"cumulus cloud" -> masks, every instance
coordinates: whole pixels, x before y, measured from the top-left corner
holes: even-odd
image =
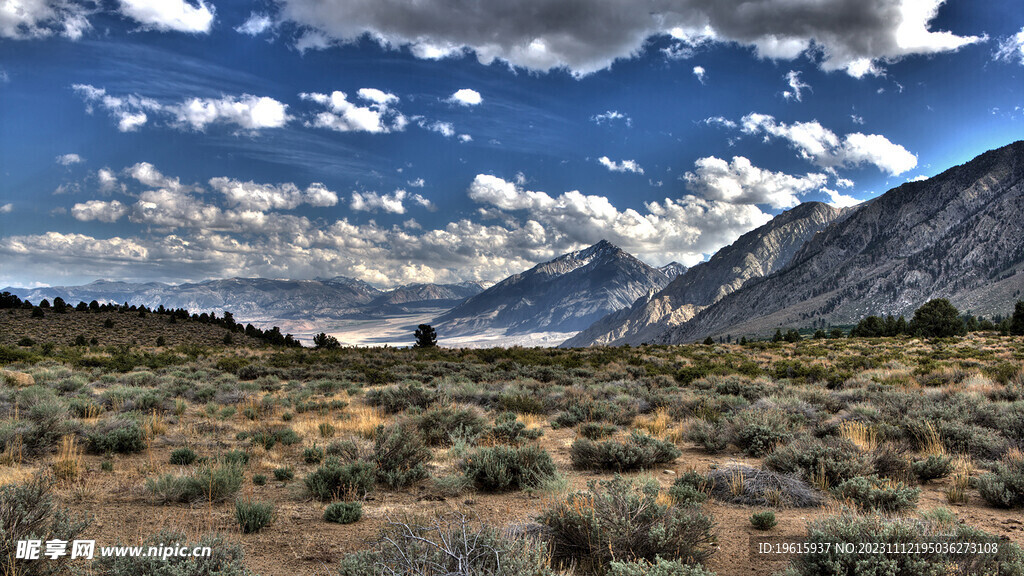
[[[788,85],[790,89],[783,92],[783,95],[786,100],[794,100],[798,102],[802,102],[802,94],[803,90],[812,88],[810,86],[800,80],[800,72],[790,70],[785,76]]]
[[[836,191],[826,188],[821,191],[828,195],[830,199],[828,203],[837,208],[844,208],[854,206],[859,204],[862,202],[851,196],[842,194]]]
[[[152,164],[148,162],[140,162],[126,169],[129,176],[145,186],[153,188],[162,188],[176,191],[184,189],[179,178],[166,176],[161,172]]]
[[[90,221],[95,220],[103,222],[110,223],[117,221],[128,212],[128,207],[116,200],[108,202],[96,200],[92,200],[84,203],[76,203],[72,208],[71,213],[74,218],[80,221]]]
[[[644,174],[643,168],[634,160],[624,160],[620,162],[611,161],[606,155],[598,159],[598,162],[612,172],[627,172],[639,174]]]
[[[917,167],[917,157],[901,146],[891,142],[882,135],[855,133],[848,134],[842,138],[816,121],[787,124],[776,121],[773,116],[753,113],[744,116],[740,123],[743,132],[751,135],[764,134],[766,139],[773,137],[784,139],[805,159],[821,167],[831,169],[869,164],[891,175],[898,175]]]
[[[392,193],[382,195],[375,192],[352,192],[350,206],[351,210],[372,212],[381,211],[394,214],[404,214],[406,210],[405,202],[408,201],[416,205],[427,208],[432,207],[432,203],[420,194],[411,194],[399,188]]]
[[[745,157],[737,156],[730,162],[714,157],[701,158],[696,161],[694,171],[685,174],[684,179],[690,191],[707,199],[739,204],[767,204],[776,209],[785,209],[793,207],[801,203],[799,197],[809,192],[820,190],[827,184],[828,176],[820,173],[810,173],[803,176],[795,176],[761,169],[755,166]]]
[[[604,124],[612,124],[617,121],[621,121],[625,123],[627,127],[632,126],[632,119],[628,116],[618,111],[610,110],[604,113],[595,115],[591,117],[592,121],[599,125]]]
[[[211,30],[215,15],[214,7],[203,0],[120,0],[120,11],[123,15],[136,21],[141,24],[143,28],[161,31],[173,31],[189,33],[207,33]]]
[[[436,132],[447,138],[455,136],[456,132],[453,124],[449,122],[437,121],[430,121],[422,117],[415,117],[418,126],[426,130]]]
[[[97,179],[99,183],[99,188],[101,192],[108,193],[112,192],[120,187],[123,189],[123,185],[119,183],[117,176],[110,168],[105,167],[97,171]]]
[[[408,120],[391,106],[399,101],[398,96],[376,89],[364,88],[357,91],[357,97],[369,104],[360,106],[348,100],[347,94],[337,90],[328,95],[320,93],[300,93],[302,99],[316,103],[328,109],[317,114],[307,125],[343,132],[356,132],[385,133],[404,130]]]
[[[336,42],[352,42],[366,36],[389,48],[408,47],[417,58],[439,59],[471,52],[485,65],[499,60],[512,66],[538,71],[566,69],[578,77],[608,68],[615,60],[631,58],[642,52],[651,37],[671,38],[672,45],[665,52],[672,57],[687,57],[695,47],[708,42],[733,42],[753,48],[759,57],[790,60],[806,54],[812,56],[824,70],[843,70],[852,75],[881,74],[884,64],[910,55],[949,52],[982,40],[979,36],[959,36],[947,31],[932,31],[930,26],[944,0],[831,0],[827,2],[795,2],[788,0],[655,0],[638,4],[632,0],[606,0],[598,3],[582,0],[527,0],[514,3],[486,2],[469,5],[458,0],[428,0],[410,3],[404,0],[380,0],[373,2],[324,2],[320,0],[277,0],[282,17]]]
[[[1009,62],[1016,62],[1024,65],[1024,27],[1021,31],[1014,35],[1004,39],[999,43],[994,54],[994,59]]]
[[[134,131],[148,123],[150,114],[165,118],[171,126],[202,131],[212,124],[219,123],[236,125],[247,130],[282,127],[290,120],[286,105],[272,98],[244,94],[240,96],[224,96],[220,98],[191,98],[179,103],[165,103],[135,94],[120,96],[109,95],[105,89],[83,84],[75,84],[73,88],[87,104],[87,111],[91,113],[96,105],[103,108],[118,120],[118,129],[123,132]]]
[[[20,40],[45,38],[54,34],[59,34],[72,40],[80,39],[91,27],[87,17],[89,12],[82,4],[69,0],[5,0],[0,6],[0,38]]]
[[[700,83],[703,84],[705,83],[706,71],[704,67],[700,66],[695,66],[693,69],[693,73]]]
[[[69,166],[83,162],[81,156],[75,153],[70,153],[68,154],[60,155],[56,157],[56,162],[64,166]]]
[[[13,204],[11,203],[6,203],[2,205],[0,205],[0,213],[11,213],[13,210]]]
[[[471,89],[460,89],[453,94],[448,100],[450,103],[466,106],[475,106],[482,103],[482,98],[479,92]]]
[[[422,178],[418,178],[414,180],[408,181],[408,186],[415,188],[423,188],[425,185],[425,180]]]
[[[269,30],[273,27],[273,21],[268,14],[255,12],[251,12],[249,17],[244,23],[233,29],[239,33],[251,36],[257,36]]]
[[[229,206],[250,210],[264,211],[270,210],[293,209],[303,204],[319,207],[335,206],[338,202],[338,195],[319,183],[313,183],[303,192],[294,183],[274,184],[260,184],[250,181],[245,182],[224,177],[216,177],[209,180],[210,187],[223,194]]]

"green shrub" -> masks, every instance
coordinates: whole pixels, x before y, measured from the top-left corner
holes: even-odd
[[[729,443],[730,435],[724,424],[717,422],[712,423],[702,420],[698,420],[691,425],[687,432],[687,440],[700,445],[710,454],[716,454],[726,449]]]
[[[273,475],[276,481],[286,482],[290,481],[294,479],[294,469],[290,466],[285,466],[273,469]]]
[[[691,470],[678,477],[668,491],[668,493],[678,505],[699,505],[703,503],[707,500],[707,478],[694,470]]]
[[[574,565],[586,572],[604,572],[613,560],[631,562],[642,560],[657,561],[657,557],[682,559],[693,564],[704,561],[713,551],[712,519],[697,507],[660,504],[657,500],[659,486],[653,481],[639,486],[617,475],[613,480],[596,483],[591,481],[588,491],[573,493],[542,514],[539,521],[550,529],[551,558],[554,566],[563,568]]]
[[[191,474],[182,476],[166,474],[156,479],[149,479],[146,483],[147,488],[160,502],[180,502],[184,503],[207,502],[218,502],[232,498],[240,489],[243,482],[243,475],[240,467],[232,465],[222,465],[217,467],[205,466]]]
[[[625,442],[611,441],[597,442],[584,438],[579,438],[571,445],[571,459],[574,467],[581,469],[607,470],[620,472],[651,468],[656,465],[670,462],[681,456],[681,452],[672,442],[662,441],[635,431]]]
[[[250,435],[249,438],[253,445],[263,446],[265,450],[270,450],[278,443],[285,445],[293,445],[301,442],[301,438],[295,431],[290,428],[280,428],[278,429],[260,430]]]
[[[612,424],[597,422],[583,422],[577,428],[577,432],[583,437],[592,440],[599,440],[612,435],[618,430],[618,427]]]
[[[544,545],[531,538],[524,538],[522,534],[509,534],[486,524],[478,524],[463,516],[449,515],[429,521],[421,521],[415,518],[404,521],[392,521],[383,528],[377,541],[369,550],[346,555],[341,559],[338,576],[379,576],[383,574],[405,575],[420,574],[438,574],[488,576],[554,576],[548,567]]]
[[[143,451],[146,447],[145,434],[136,421],[128,419],[110,419],[95,426],[88,434],[87,441],[90,451],[94,453],[133,453]]]
[[[272,503],[252,500],[247,500],[240,499],[235,501],[235,517],[243,534],[247,534],[259,532],[263,528],[270,524],[274,517],[274,507]]]
[[[70,542],[78,537],[89,525],[89,519],[73,517],[69,510],[59,507],[58,501],[51,492],[54,483],[52,477],[37,475],[24,484],[7,484],[0,487],[0,573],[13,575],[36,576],[53,576],[69,573],[69,556],[16,563],[16,548],[18,540],[38,539],[43,541],[57,539]]]
[[[793,436],[789,429],[785,417],[777,412],[757,410],[740,414],[734,421],[735,434],[735,443],[748,455],[754,457],[762,457],[770,453],[779,445],[791,440]]]
[[[175,465],[189,465],[195,462],[197,458],[197,454],[191,448],[185,447],[184,447],[173,450],[170,456],[169,463]]]
[[[348,524],[356,522],[362,518],[362,506],[360,502],[335,502],[328,505],[323,514],[323,519],[328,522],[342,524]]]
[[[426,443],[431,446],[450,446],[452,442],[452,436],[456,435],[468,438],[475,438],[481,435],[487,428],[487,421],[475,411],[471,409],[447,407],[433,408],[425,411],[417,420],[417,426]]]
[[[487,433],[488,437],[495,442],[506,444],[519,444],[523,442],[535,440],[543,435],[543,431],[539,429],[528,430],[525,424],[517,420],[516,414],[512,412],[505,412],[498,415],[495,419],[495,424]]]
[[[303,459],[306,464],[318,464],[324,459],[324,449],[317,446],[304,448],[303,455]]]
[[[994,576],[1014,576],[1024,573],[1024,554],[1016,545],[966,525],[958,524],[946,525],[910,518],[895,518],[875,515],[863,516],[847,513],[809,522],[807,542],[812,545],[820,543],[819,552],[802,554],[795,557],[785,576],[813,576],[867,574],[894,576],[967,576],[984,574]],[[933,551],[918,545],[933,543],[954,543],[965,542],[980,544],[997,544],[998,552],[994,554],[976,554],[952,555],[944,553],[935,546]],[[881,554],[863,550],[862,545],[874,547],[879,544],[922,548],[922,553],[908,554],[903,553]],[[837,542],[853,546],[852,554],[835,546]]]
[[[321,501],[337,499],[347,499],[360,498],[373,489],[377,470],[375,464],[363,461],[359,461],[343,464],[336,458],[332,457],[326,459],[318,469],[304,478],[305,486],[312,497]]]
[[[231,450],[224,454],[221,458],[224,463],[229,465],[233,465],[241,467],[247,465],[250,460],[250,454],[241,450]]]
[[[698,564],[685,564],[677,560],[664,560],[659,557],[653,564],[644,560],[633,562],[611,562],[606,576],[715,576],[715,573]]]
[[[751,525],[756,529],[761,530],[769,530],[777,525],[777,521],[773,511],[763,511],[752,514],[750,518]]]
[[[473,453],[460,464],[465,474],[479,489],[489,492],[497,492],[537,487],[544,481],[556,476],[556,467],[549,453],[536,446],[511,447],[500,446],[481,448]]]
[[[924,460],[914,462],[911,466],[913,473],[922,483],[926,483],[931,480],[947,477],[954,469],[954,464],[950,457],[943,455],[931,454]]]
[[[375,440],[374,452],[377,480],[390,488],[402,488],[427,477],[425,465],[431,459],[431,454],[417,430],[409,423],[401,423],[386,428],[382,426],[378,427]]]
[[[410,408],[418,408],[425,409],[438,400],[439,395],[436,391],[427,389],[418,384],[405,384],[398,386],[389,386],[369,391],[365,398],[367,403],[380,408],[391,415]]]
[[[252,477],[252,481],[255,486],[262,486],[266,485],[268,479],[266,475],[262,474],[254,474]]]
[[[843,482],[834,488],[833,492],[837,498],[851,501],[859,507],[866,510],[876,510],[888,512],[896,512],[915,508],[921,492],[920,488],[910,488],[901,482],[887,479],[880,479],[876,476],[852,478]]]
[[[252,576],[243,563],[243,550],[239,544],[229,542],[219,535],[205,535],[197,541],[189,541],[184,533],[166,530],[157,533],[146,539],[142,544],[145,550],[151,547],[184,547],[190,550],[197,547],[208,547],[213,553],[209,556],[189,557],[171,556],[166,559],[160,556],[98,556],[91,568],[94,573],[106,576],[136,576],[140,575],[155,576]]]
[[[870,462],[852,443],[844,439],[833,437],[822,439],[801,439],[778,449],[765,458],[764,463],[765,467],[774,471],[799,475],[806,481],[819,487],[834,486],[848,479],[866,474],[870,469]]]
[[[977,487],[982,498],[992,506],[1003,508],[1024,508],[1024,460],[1010,460],[996,465],[992,473],[986,474],[978,478]]]

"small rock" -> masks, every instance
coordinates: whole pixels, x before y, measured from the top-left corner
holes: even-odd
[[[677,473],[673,470],[665,469],[667,470],[663,470],[663,474],[668,475],[674,475]]]

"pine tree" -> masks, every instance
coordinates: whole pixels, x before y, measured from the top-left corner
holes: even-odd
[[[947,299],[933,299],[921,306],[914,314],[909,327],[911,333],[917,336],[928,337],[942,337],[961,336],[966,334],[966,326],[957,309]]]
[[[437,337],[436,332],[433,327],[427,324],[420,324],[414,334],[416,339],[415,348],[429,348],[436,347],[437,343]]]
[[[1019,336],[1024,335],[1024,301],[1018,301],[1015,306],[1015,309],[1011,321],[1009,331],[1010,334]]]

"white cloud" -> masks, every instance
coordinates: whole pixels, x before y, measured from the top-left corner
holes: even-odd
[[[87,18],[89,12],[82,4],[69,0],[4,0],[0,5],[0,37],[19,40],[44,38],[57,33],[72,40],[80,39],[92,27]]]
[[[730,162],[714,157],[701,158],[696,161],[694,171],[685,174],[684,179],[690,191],[707,199],[737,204],[767,204],[776,209],[784,209],[794,207],[800,203],[799,197],[809,192],[822,189],[826,185],[828,178],[826,174],[810,173],[803,176],[793,176],[778,172],[773,172],[753,166],[747,158],[738,155]]]
[[[328,109],[317,114],[309,125],[344,132],[356,132],[385,133],[404,130],[407,120],[401,113],[391,107],[400,100],[395,95],[371,88],[364,88],[357,91],[357,96],[370,104],[366,106],[359,106],[349,101],[347,95],[340,91],[335,91],[330,95],[318,93],[301,93],[301,98],[318,104]]]
[[[458,136],[458,140],[463,143],[468,143],[473,141],[473,139],[471,135],[467,134],[461,134]]]
[[[825,187],[822,191],[828,195],[830,199],[829,204],[837,208],[844,208],[854,206],[859,204],[862,202],[851,196],[842,194],[836,191],[826,188]]]
[[[97,171],[97,178],[99,182],[99,188],[101,192],[108,193],[118,189],[119,185],[118,179],[115,173],[109,168],[105,167]],[[123,185],[121,187],[123,190]]]
[[[715,126],[719,126],[730,129],[734,129],[739,126],[733,121],[725,118],[721,116],[714,117],[707,118],[702,122],[708,125]]]
[[[837,178],[834,184],[838,187],[845,188],[851,188],[855,185],[853,181],[849,179],[843,178]]]
[[[705,83],[706,71],[704,67],[700,66],[694,66],[693,69],[693,73],[702,85]]]
[[[1016,62],[1024,65],[1024,27],[1019,32],[1012,36],[1006,38],[999,43],[994,55],[995,60],[1002,60],[1008,62]]]
[[[140,162],[126,169],[127,174],[145,186],[153,188],[162,188],[176,191],[184,189],[179,178],[166,176],[157,169],[153,164],[146,162]]]
[[[632,119],[628,116],[620,112],[614,110],[610,110],[604,113],[595,115],[591,117],[592,121],[599,125],[607,123],[608,124],[612,124],[617,121],[623,121],[627,127],[632,127]]]
[[[118,120],[118,127],[121,132],[131,132],[146,124],[148,120],[147,112],[157,112],[162,110],[163,106],[155,100],[135,95],[120,97],[109,95],[105,89],[94,87],[90,85],[76,84],[72,87],[83,99],[87,105],[87,112],[92,113],[94,106],[99,106],[106,110]]]
[[[81,156],[75,153],[71,153],[67,154],[56,156],[56,162],[64,166],[68,166],[80,163],[84,161]]]
[[[421,128],[438,133],[447,138],[455,136],[456,132],[453,124],[449,122],[435,121],[431,122],[421,117],[417,117],[417,123]]]
[[[665,51],[669,57],[688,57],[699,46],[708,42],[735,43],[753,48],[760,58],[791,60],[806,54],[813,57],[824,70],[846,70],[849,75],[881,74],[884,65],[910,55],[949,52],[984,39],[977,36],[959,36],[946,31],[932,31],[929,27],[944,0],[832,0],[828,2],[795,2],[791,0],[760,0],[744,2],[718,0],[656,0],[644,3],[622,0],[566,4],[564,0],[524,0],[516,3],[486,2],[469,7],[457,0],[427,0],[411,3],[404,0],[380,0],[372,2],[325,2],[321,0],[278,0],[281,16],[336,42],[353,42],[367,35],[388,49],[408,47],[417,58],[435,59],[459,56],[470,50],[484,65],[499,61],[538,72],[563,68],[580,77],[610,67],[616,60],[637,57],[652,37],[670,37],[674,44]]]
[[[353,192],[351,197],[350,208],[356,211],[365,211],[374,212],[379,210],[394,214],[404,214],[406,210],[405,201],[409,201],[421,207],[430,208],[433,204],[420,194],[409,194],[406,190],[399,189],[390,194],[381,195],[375,192]]]
[[[408,182],[408,186],[416,188],[423,188],[425,185],[425,181],[422,177]]]
[[[821,167],[831,169],[869,164],[876,166],[879,170],[895,176],[913,169],[917,164],[917,157],[901,146],[893,143],[883,136],[852,133],[841,138],[816,121],[795,123],[790,125],[778,122],[772,116],[753,113],[743,117],[741,124],[743,132],[754,135],[765,134],[765,138],[776,137],[786,140],[798,151],[801,157]]]
[[[860,125],[864,125],[865,121],[863,117],[862,117],[858,115],[854,114],[850,116],[851,120],[854,124]]]
[[[249,17],[245,22],[234,29],[236,32],[252,36],[257,36],[269,30],[273,27],[273,21],[269,15],[263,13],[251,12]]]
[[[140,23],[144,28],[161,31],[174,31],[188,33],[210,33],[215,16],[214,7],[203,0],[120,0],[120,11],[123,15]]]
[[[11,213],[13,210],[13,204],[11,203],[5,203],[7,204],[0,205],[0,213]]]
[[[907,180],[909,182],[917,182],[924,181],[929,179],[929,177],[924,175],[919,175],[914,177]]]
[[[802,91],[806,89],[811,89],[810,85],[805,83],[800,80],[800,72],[790,70],[785,77],[790,90],[784,91],[783,95],[786,100],[794,100],[798,102],[802,102]]]
[[[448,102],[464,106],[475,106],[482,103],[482,98],[479,92],[471,89],[460,89],[453,94],[448,100]]]
[[[611,160],[606,156],[597,159],[599,163],[604,166],[610,171],[615,172],[627,172],[639,174],[644,174],[644,169],[634,160],[624,160],[620,162],[616,162]]]
[[[339,200],[337,194],[327,189],[323,184],[313,183],[303,192],[294,183],[275,184],[259,184],[251,181],[245,182],[224,177],[216,177],[209,180],[210,187],[223,194],[229,206],[248,210],[259,211],[293,209],[302,204],[307,204],[317,207],[335,206]]]
[[[103,222],[110,223],[117,221],[128,212],[128,207],[116,200],[108,202],[96,200],[92,200],[85,203],[76,203],[72,208],[71,213],[74,218],[81,221],[90,221],[95,220]]]

